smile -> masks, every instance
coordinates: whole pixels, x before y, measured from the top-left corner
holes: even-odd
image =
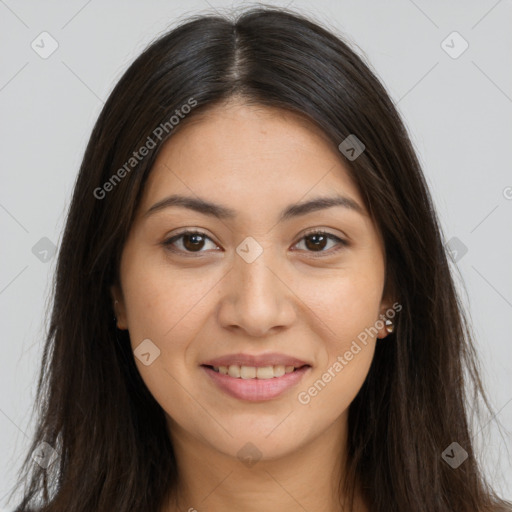
[[[281,365],[256,367],[232,364],[228,366],[220,366],[200,365],[219,390],[234,398],[250,401],[262,401],[276,398],[286,391],[298,384],[311,367],[307,364],[299,367]]]

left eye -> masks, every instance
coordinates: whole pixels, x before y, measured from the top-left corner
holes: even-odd
[[[217,248],[216,244],[204,233],[197,231],[185,231],[163,242],[163,245],[171,251],[177,253],[182,252],[190,254],[195,253],[206,252],[201,250],[204,246],[207,239]],[[306,252],[317,252],[323,253],[328,252],[333,253],[348,245],[348,242],[330,233],[322,231],[315,231],[306,234],[296,245],[298,245],[305,240]],[[328,251],[324,250],[329,240],[334,242],[341,246],[333,251]],[[178,249],[175,247],[182,245]]]
[[[305,242],[305,246],[308,248],[321,249],[319,250],[307,251],[310,252],[314,252],[327,253],[331,254],[336,252],[348,245],[348,242],[330,233],[322,231],[316,231],[314,232],[310,232],[303,236],[298,245],[304,240]],[[336,242],[333,244],[339,246],[334,250],[324,250],[328,240]]]

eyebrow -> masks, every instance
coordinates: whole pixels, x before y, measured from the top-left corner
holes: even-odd
[[[159,201],[149,208],[143,216],[147,217],[154,213],[170,207],[180,207],[189,209],[197,212],[201,214],[215,217],[219,219],[233,219],[237,216],[237,212],[231,208],[208,201],[204,199],[174,194]],[[280,214],[279,222],[285,221],[295,217],[301,216],[324,209],[340,206],[356,212],[362,215],[366,215],[364,210],[357,202],[350,198],[345,196],[335,195],[336,196],[317,197],[305,202],[293,204],[286,207]]]

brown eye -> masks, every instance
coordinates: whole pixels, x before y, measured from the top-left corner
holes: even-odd
[[[189,254],[200,254],[207,251],[203,249],[209,240],[216,251],[219,247],[204,233],[197,231],[185,231],[166,240],[163,244],[169,250],[175,253]],[[311,253],[317,253],[321,256],[325,255],[330,255],[349,245],[346,241],[330,233],[321,231],[315,231],[305,235],[297,245],[305,241],[305,251]],[[338,248],[325,250],[330,241],[334,242],[334,246],[338,245]]]
[[[197,234],[187,234],[183,235],[183,245],[186,249],[191,251],[200,250],[204,245],[204,239],[203,235],[195,233]]]
[[[311,250],[318,250],[316,249],[323,250],[328,242],[328,237],[322,234],[315,234],[305,237],[306,243],[306,247]]]
[[[207,240],[211,240],[208,236],[201,232],[197,231],[186,231],[172,237],[164,242],[164,246],[173,252],[194,253],[206,252],[202,250],[205,245]],[[217,246],[212,242],[213,245]]]
[[[329,255],[338,251],[344,246],[348,246],[348,242],[330,233],[322,231],[317,231],[306,234],[299,243],[305,242],[306,251],[309,252],[325,254]],[[328,244],[329,241],[334,241],[338,247],[333,250],[324,250]]]

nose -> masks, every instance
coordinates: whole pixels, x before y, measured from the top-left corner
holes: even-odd
[[[261,337],[267,335],[273,331],[280,331],[291,325],[296,317],[295,296],[288,283],[281,266],[277,264],[270,249],[266,247],[257,259],[249,263],[235,253],[232,268],[225,277],[222,283],[221,297],[218,312],[218,319],[222,327],[226,329],[243,331],[245,335],[253,337]]]

